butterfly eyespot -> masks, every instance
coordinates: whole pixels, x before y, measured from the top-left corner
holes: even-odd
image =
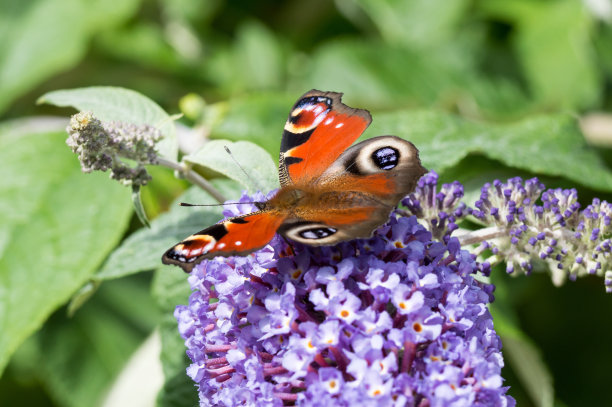
[[[305,239],[320,239],[328,237],[337,232],[337,230],[333,228],[313,228],[305,230],[298,232],[299,236]]]
[[[371,157],[377,167],[384,170],[390,170],[398,165],[400,156],[398,150],[389,146],[378,149],[372,153]]]
[[[338,230],[325,224],[310,222],[303,222],[289,223],[282,226],[279,230],[281,234],[292,240],[310,245],[325,245],[336,240]]]

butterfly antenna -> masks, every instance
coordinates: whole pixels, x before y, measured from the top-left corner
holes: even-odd
[[[248,204],[252,204],[256,205],[258,204],[262,204],[263,202],[256,201],[254,202],[230,202],[214,204],[194,204],[182,202],[178,204],[181,206],[190,207],[207,207],[220,206],[229,205]]]
[[[230,150],[228,146],[224,146],[225,151],[227,152],[234,162],[246,176],[254,187],[258,190],[263,192],[263,190],[261,187],[249,174],[241,165],[236,159]]]

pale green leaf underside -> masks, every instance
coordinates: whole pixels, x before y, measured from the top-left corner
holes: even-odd
[[[240,183],[251,192],[259,190],[266,192],[279,187],[277,167],[268,153],[262,148],[255,144],[245,141],[232,142],[228,140],[214,140],[207,143],[198,151],[183,158],[186,163],[196,164],[220,173]],[[234,158],[226,151],[225,147],[229,148]],[[244,172],[240,167],[244,168]]]

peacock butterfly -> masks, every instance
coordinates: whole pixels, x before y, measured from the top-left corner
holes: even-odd
[[[341,102],[342,93],[311,90],[300,98],[291,111],[285,125],[280,148],[279,170],[280,188],[270,200],[258,204],[259,211],[224,220],[188,237],[168,250],[162,257],[163,264],[176,264],[189,273],[200,261],[218,256],[245,255],[263,247],[278,233],[290,240],[313,246],[332,245],[342,241],[371,236],[374,229],[386,222],[392,210],[404,196],[413,191],[418,180],[426,171],[421,164],[416,147],[411,143],[395,136],[381,136],[369,139],[349,147],[371,123],[371,114],[366,110],[350,108]]]

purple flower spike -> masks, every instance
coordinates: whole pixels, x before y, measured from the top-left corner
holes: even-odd
[[[591,205],[581,212],[576,189],[554,189],[544,190],[544,186],[535,178],[525,181],[515,177],[505,183],[495,180],[492,185],[487,184],[482,190],[480,198],[475,204],[479,211],[472,211],[473,215],[488,226],[497,228],[499,232],[490,242],[492,248],[496,248],[491,265],[504,260],[511,266],[506,267],[509,273],[518,270],[528,274],[532,268],[532,260],[537,258],[547,263],[555,284],[562,284],[566,278],[574,279],[578,276],[590,274],[603,275],[603,267],[588,266],[582,259],[592,257],[594,264],[606,264],[609,260],[612,247],[606,238],[612,233],[611,222],[612,206],[605,201],[594,199]]]
[[[197,265],[188,280],[194,291],[187,306],[178,306],[174,314],[192,362],[186,372],[198,385],[201,405],[306,406],[366,406],[375,405],[408,406],[488,405],[514,406],[514,401],[506,393],[500,373],[503,361],[487,304],[492,301],[494,287],[474,279],[475,274],[488,275],[496,264],[505,261],[508,274],[531,274],[535,260],[548,266],[555,285],[588,274],[603,276],[606,291],[612,293],[611,237],[612,204],[596,199],[581,212],[576,190],[546,189],[536,178],[524,181],[519,178],[485,184],[473,209],[462,203],[463,188],[459,182],[438,186],[438,175],[432,171],[421,178],[415,191],[402,201],[407,210],[399,209],[370,238],[341,243],[334,247],[307,247],[275,238],[266,247],[245,257],[216,258]],[[247,202],[266,200],[261,194],[252,198],[244,195],[238,205],[229,206],[224,213],[230,217],[257,209]],[[469,214],[485,226],[479,230],[460,230],[462,219]],[[461,245],[474,247],[471,253],[461,249]]]
[[[283,239],[276,239],[259,251],[245,257],[216,258],[197,265],[188,279],[193,291],[187,306],[177,306],[175,314],[192,363],[186,371],[198,386],[201,406],[293,406],[408,406],[487,405],[514,406],[514,400],[507,395],[500,374],[503,363],[500,340],[495,333],[487,306],[492,299],[492,287],[475,279],[474,275],[481,267],[468,252],[461,250],[456,238],[438,241],[413,217],[399,217],[395,214],[371,238],[342,243],[334,247],[289,247]],[[437,204],[449,215],[461,189],[454,183],[439,192],[445,198]],[[422,190],[429,188],[426,196],[436,199],[435,186],[427,182],[438,178],[431,174],[420,181]],[[253,210],[244,203],[239,210]],[[243,202],[251,199],[243,195]]]
[[[402,203],[407,209],[407,215],[412,214],[424,220],[428,223],[428,228],[436,240],[443,240],[453,232],[457,227],[456,222],[468,214],[466,205],[460,201],[464,194],[464,190],[462,185],[456,181],[450,184],[443,184],[438,192],[438,175],[433,170],[423,176],[419,181],[417,187],[414,192],[404,199]]]

